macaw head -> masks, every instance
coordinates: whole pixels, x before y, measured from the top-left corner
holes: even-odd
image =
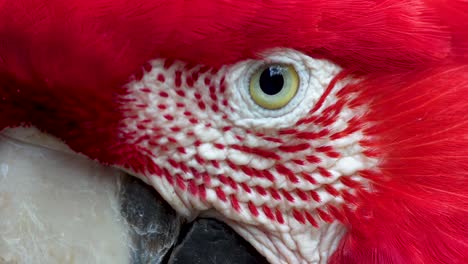
[[[176,1],[122,0],[112,1],[0,0],[0,98],[1,102],[0,127],[32,125],[63,140],[74,150],[100,162],[123,169],[152,185],[178,212],[190,219],[202,214],[217,217],[230,225],[273,263],[437,263],[449,260],[462,262],[467,251],[468,121],[467,116],[468,68],[466,64],[468,3],[462,0],[444,1],[406,0],[380,1],[353,0],[329,1]]]

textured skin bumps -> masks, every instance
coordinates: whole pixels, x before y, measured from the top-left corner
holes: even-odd
[[[229,222],[273,262],[316,262],[320,260],[319,242],[318,233],[325,232],[321,225],[327,226],[337,220],[344,220],[345,210],[351,210],[353,206],[342,207],[358,193],[366,190],[367,181],[359,175],[359,171],[373,168],[376,163],[375,157],[358,143],[364,138],[361,118],[366,109],[365,105],[350,106],[350,102],[357,94],[338,94],[344,83],[339,82],[329,86],[333,79],[340,78],[340,68],[326,61],[317,60],[290,50],[281,50],[265,56],[264,61],[292,59],[305,62],[305,71],[311,71],[297,92],[304,96],[294,109],[284,113],[265,113],[260,109],[256,116],[242,95],[235,96],[245,88],[243,84],[250,79],[243,72],[257,61],[246,61],[233,66],[216,69],[165,60],[151,61],[141,78],[127,85],[127,95],[123,96],[123,110],[127,117],[122,120],[123,140],[139,148],[148,158],[143,167],[134,168],[131,163],[123,166],[145,177],[176,209],[189,217],[214,208],[218,211],[220,218]],[[246,234],[251,227],[261,230],[262,235]],[[303,232],[311,234],[304,237]]]

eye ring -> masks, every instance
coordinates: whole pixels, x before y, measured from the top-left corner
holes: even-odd
[[[225,69],[225,81],[228,85],[226,92],[226,98],[229,98],[228,105],[226,112],[226,117],[236,125],[252,129],[276,129],[289,127],[295,124],[303,117],[307,115],[321,97],[328,85],[337,74],[341,71],[340,67],[326,60],[316,59],[297,51],[288,49],[275,49],[261,54],[261,59],[255,60],[251,59],[239,62],[230,66]],[[291,66],[297,74],[299,78],[298,88],[295,95],[291,98],[289,102],[279,109],[268,109],[259,105],[254,99],[250,92],[250,84],[255,74],[261,74],[266,67],[271,65]]]
[[[300,86],[300,79],[298,73],[292,65],[275,63],[277,64],[269,64],[259,68],[253,73],[249,83],[249,93],[253,101],[259,106],[268,110],[277,110],[286,106],[295,96]]]

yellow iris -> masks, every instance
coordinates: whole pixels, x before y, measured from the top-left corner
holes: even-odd
[[[296,94],[299,87],[299,77],[294,67],[289,65],[273,64],[258,69],[253,75],[250,81],[249,91],[252,98],[258,105],[266,109],[273,110],[277,110],[287,105],[293,98]]]

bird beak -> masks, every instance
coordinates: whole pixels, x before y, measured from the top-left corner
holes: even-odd
[[[198,258],[203,259],[215,257],[209,255],[236,253],[233,258],[258,260],[264,261],[260,255],[248,247],[247,243],[225,225],[214,220],[200,219],[190,225],[165,202],[154,189],[135,177],[129,175],[120,170],[102,165],[72,151],[64,143],[33,128],[16,128],[0,131],[0,214],[3,218],[0,222],[0,263],[16,262],[21,263],[67,263],[71,262],[86,263],[162,263],[169,258],[183,260]],[[210,245],[218,239],[222,242]],[[241,251],[231,249],[240,247]],[[209,244],[199,243],[206,240]]]

